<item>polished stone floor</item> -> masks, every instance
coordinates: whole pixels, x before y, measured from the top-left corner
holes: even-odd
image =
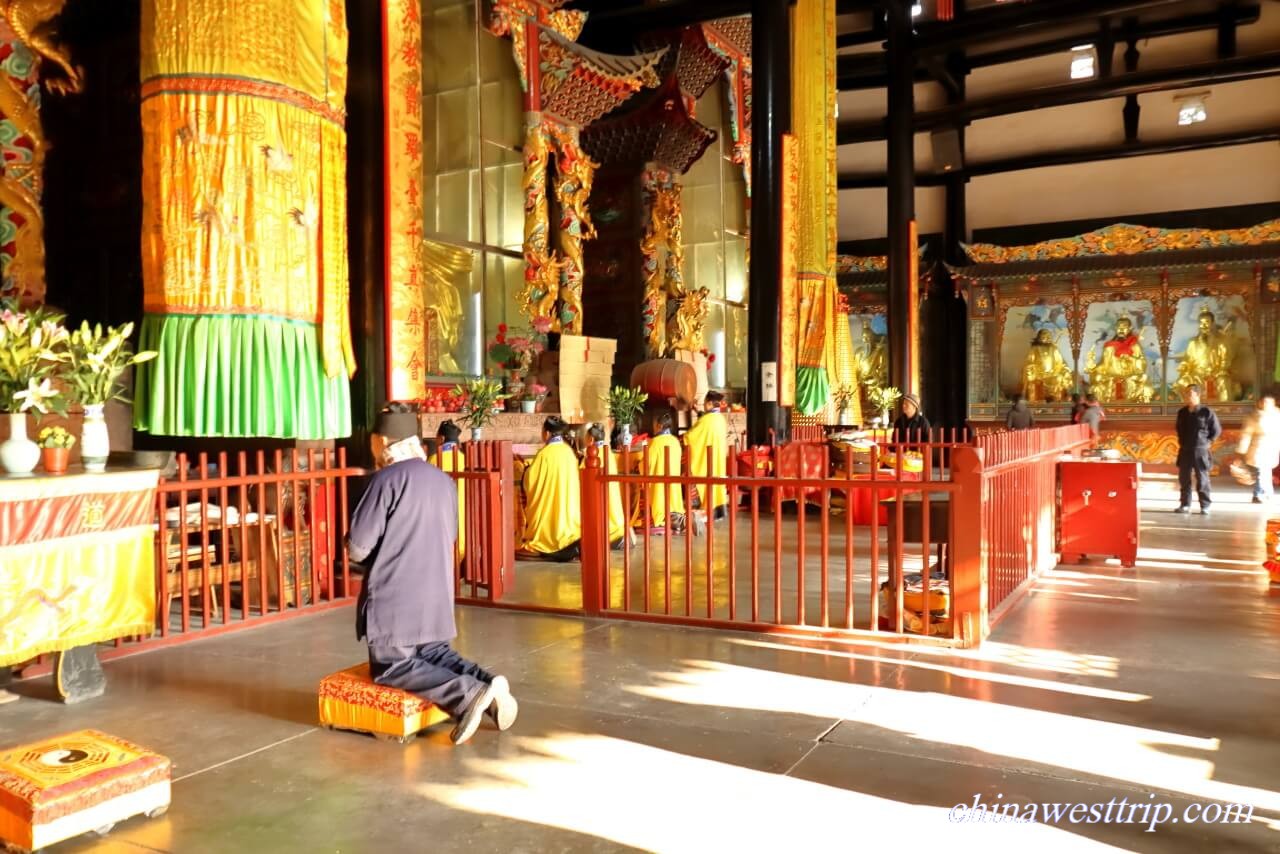
[[[520,721],[508,734],[483,729],[470,744],[454,749],[442,728],[406,747],[315,728],[317,680],[363,655],[344,610],[109,662],[109,695],[73,708],[53,704],[43,680],[17,684],[23,700],[0,708],[0,745],[91,725],[166,753],[175,763],[174,805],[166,817],[122,823],[106,840],[63,843],[58,852],[719,851],[1280,851],[1280,595],[1259,572],[1262,516],[1237,493],[1223,495],[1212,518],[1174,516],[1169,482],[1151,479],[1144,488],[1143,550],[1136,570],[1102,562],[1060,569],[1041,580],[980,650],[961,652],[886,644],[820,642],[473,609],[460,611],[461,649],[510,677],[522,703]],[[1241,802],[1256,807],[1251,825],[1083,824],[954,823],[952,808],[980,796],[986,803],[1170,803],[1175,818],[1192,802]]]

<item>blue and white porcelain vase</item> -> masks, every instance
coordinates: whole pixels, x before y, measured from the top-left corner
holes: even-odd
[[[27,413],[9,413],[9,438],[0,445],[0,464],[6,472],[13,474],[28,474],[33,471],[40,459],[41,453],[37,444],[29,439],[27,433]]]
[[[81,458],[86,472],[104,473],[110,452],[110,441],[108,428],[104,416],[104,404],[84,404],[84,419],[81,438]]]

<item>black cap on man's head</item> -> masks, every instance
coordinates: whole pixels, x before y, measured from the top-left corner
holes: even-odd
[[[395,411],[385,410],[379,413],[375,426],[374,432],[384,437],[388,442],[393,443],[418,435],[419,427],[417,414],[411,411]]]

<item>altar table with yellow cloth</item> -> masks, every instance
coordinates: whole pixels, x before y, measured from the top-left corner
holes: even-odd
[[[0,668],[20,664],[45,653],[61,652],[122,637],[152,634],[156,619],[156,588],[153,523],[158,469],[119,469],[100,474],[74,473],[56,476],[0,476]]]

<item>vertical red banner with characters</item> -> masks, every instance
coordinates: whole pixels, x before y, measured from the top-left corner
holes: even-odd
[[[419,400],[426,396],[427,357],[426,322],[420,253],[424,228],[421,185],[423,156],[421,11],[417,0],[384,0],[383,35],[384,54],[386,266],[385,316],[387,396],[389,400]]]

